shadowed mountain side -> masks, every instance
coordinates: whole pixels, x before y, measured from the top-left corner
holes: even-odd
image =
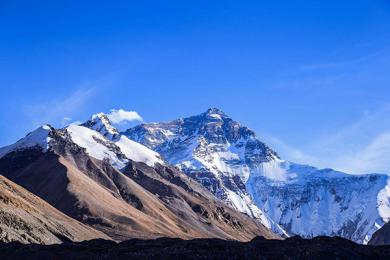
[[[24,243],[34,243],[49,244],[60,243],[70,241],[78,241],[89,240],[99,238],[110,239],[106,235],[67,216],[62,213],[38,197],[32,194],[23,188],[0,175],[0,241],[8,242],[13,241],[18,241]]]
[[[371,239],[368,244],[371,245],[390,245],[390,223],[388,223],[384,225],[384,226],[374,233]]]
[[[266,238],[275,238],[279,237],[268,230],[268,229],[257,221],[244,214],[230,208],[225,205],[222,201],[216,200],[214,196],[197,182],[179,171],[173,167],[159,165],[154,168],[149,167],[142,163],[132,162],[123,170],[125,175],[132,179],[144,188],[153,194],[158,195],[159,199],[173,212],[177,215],[189,226],[193,229],[201,230],[206,233],[210,233],[210,237],[224,237],[230,239],[236,239],[245,241],[251,239],[250,236],[257,232],[264,234]],[[236,233],[231,233],[232,228]],[[228,238],[223,234],[229,234]],[[203,225],[198,225],[200,221]]]

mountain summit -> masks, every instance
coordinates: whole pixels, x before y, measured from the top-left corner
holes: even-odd
[[[270,148],[258,139],[253,131],[230,118],[223,112],[216,108],[211,108],[199,115],[160,124],[153,123],[140,125],[130,129],[122,134],[133,140],[143,144],[161,154],[168,162],[177,166],[183,171],[199,182],[218,197],[226,202],[230,206],[255,218],[259,218],[262,223],[280,234],[287,234],[255,205],[245,186],[251,172],[263,170],[263,163],[272,165],[275,160],[279,160],[277,154]]]
[[[198,115],[161,123],[145,123],[121,133],[129,138],[146,146],[162,155],[167,162],[177,166],[188,175],[200,183],[230,206],[255,218],[279,234],[296,234],[306,237],[312,237],[321,235],[340,236],[362,243],[367,243],[374,232],[390,219],[390,194],[386,191],[388,175],[351,175],[329,169],[321,169],[286,161],[280,158],[277,153],[260,140],[254,132],[231,118],[220,109],[212,108]]]
[[[247,241],[259,235],[269,238],[280,238],[263,225],[249,217],[228,207],[198,183],[164,161],[158,153],[114,131],[108,118],[103,114],[98,114],[82,125],[71,125],[65,128],[59,129],[46,125],[39,128],[12,145],[0,149],[0,174],[47,202],[69,217],[86,225],[95,232],[85,238],[96,234],[119,241],[134,238],[150,239],[160,237],[177,237],[186,239],[197,238],[214,238],[231,239]],[[8,222],[8,215],[0,219],[0,227],[5,223],[10,223],[9,232],[13,232],[12,237],[0,235],[0,241],[16,240],[26,242],[25,234],[29,229],[28,225],[33,225],[35,235],[41,230],[42,237],[38,235],[32,241],[44,241],[45,237],[50,237],[53,242],[59,241],[62,233],[67,233],[65,239],[78,241],[81,236],[67,225],[62,228],[55,223],[56,227],[46,226],[47,230],[42,230],[44,216],[27,210],[23,214],[28,223],[18,219],[18,225],[26,224],[26,231],[14,226],[12,221]],[[52,235],[57,229],[61,231],[57,237]],[[4,198],[5,204],[9,203],[8,195]],[[0,193],[0,203],[2,198]]]
[[[361,243],[367,243],[376,231],[390,220],[390,205],[389,176],[382,174],[352,175],[330,169],[320,169],[283,160],[276,152],[259,139],[254,131],[234,120],[218,108],[212,108],[198,115],[160,123],[145,123],[120,132],[112,125],[108,116],[102,113],[97,114],[81,125],[72,125],[59,130],[45,124],[14,144],[0,149],[0,174],[42,198],[66,214],[105,233],[115,240],[121,240],[131,237],[156,237],[160,235],[185,238],[206,237],[247,240],[260,233],[270,238],[277,237],[270,230],[282,236],[299,235],[308,238],[316,236],[339,236]],[[380,234],[386,233],[388,224],[372,241],[380,239]]]
[[[104,136],[109,138],[110,139],[114,139],[119,135],[119,131],[114,127],[106,114],[102,113],[99,113],[94,115],[93,114],[92,118],[81,125],[96,131],[100,133]]]

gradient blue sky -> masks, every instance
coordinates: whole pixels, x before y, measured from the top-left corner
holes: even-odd
[[[390,1],[379,0],[367,1],[157,1],[101,1],[24,1],[0,0],[0,82],[1,90],[0,113],[0,146],[12,143],[40,124],[47,123],[59,126],[65,117],[82,121],[97,112],[118,108],[137,111],[146,121],[160,121],[201,113],[209,107],[219,107],[232,117],[253,129],[284,158],[323,167],[332,167],[356,173],[369,172],[390,172]]]

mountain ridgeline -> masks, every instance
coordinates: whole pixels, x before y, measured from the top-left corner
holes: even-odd
[[[247,241],[259,235],[269,238],[279,238],[260,223],[246,215],[228,207],[195,181],[165,162],[153,151],[124,137],[111,140],[99,133],[83,126],[72,125],[63,129],[58,129],[45,125],[14,144],[0,149],[0,174],[34,194],[74,220],[82,223],[95,230],[95,238],[106,237],[118,241],[136,238],[148,239],[160,237],[199,238],[217,238]],[[15,235],[12,239],[24,242]],[[59,242],[54,239],[50,242]]]
[[[129,129],[121,134],[156,151],[170,163],[175,165],[189,176],[196,180],[228,205],[255,218],[275,232],[282,235],[298,235],[308,238],[322,235],[343,237],[359,243],[367,243],[375,231],[389,221],[390,216],[389,195],[387,188],[388,176],[376,174],[368,175],[352,175],[328,169],[320,169],[283,160],[270,148],[259,139],[253,131],[230,118],[221,110],[214,108],[199,115],[161,123],[147,123]]]
[[[35,242],[48,244],[61,242],[65,240],[78,241],[95,238],[123,241],[132,238],[148,239],[166,237],[187,239],[200,238],[215,238],[231,240],[248,241],[259,235],[272,240],[297,235],[307,238],[318,236],[339,236],[360,243],[378,244],[388,240],[387,223],[390,218],[390,192],[388,188],[388,176],[379,174],[353,175],[328,169],[321,169],[284,160],[249,128],[240,124],[219,109],[213,108],[198,115],[160,123],[144,123],[121,132],[110,121],[106,114],[100,113],[80,125],[73,124],[61,129],[56,129],[48,125],[44,125],[13,144],[0,149],[0,173],[3,183],[16,186],[6,194],[0,193],[0,203],[7,204],[0,209],[0,228],[10,223],[10,219],[19,224],[0,233],[0,240],[5,241]],[[23,213],[28,222],[16,217],[14,208],[9,201],[21,201]],[[25,210],[33,204],[41,205],[45,209]],[[71,225],[79,225],[85,236],[81,236]],[[39,227],[39,223],[51,221],[46,230]],[[377,231],[384,225],[384,230]]]

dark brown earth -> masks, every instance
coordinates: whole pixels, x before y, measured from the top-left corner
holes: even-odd
[[[261,237],[258,237],[249,242],[228,241],[216,239],[208,239],[186,240],[166,238],[162,238],[154,240],[139,240],[135,239],[119,243],[101,240],[92,241],[80,243],[66,243],[59,245],[46,246],[38,245],[23,245],[18,243],[0,244],[0,259],[9,259],[13,260],[22,259],[135,259],[301,259],[389,259],[390,255],[390,246],[363,246],[347,240],[339,238],[320,237],[309,240],[304,240],[300,238],[292,238],[284,240],[267,240]]]
[[[38,197],[0,175],[0,241],[8,242],[13,241],[19,241],[23,243],[35,243],[46,244],[61,243],[65,241],[80,241],[101,238],[109,239],[109,237],[100,232],[73,219],[65,215]]]

